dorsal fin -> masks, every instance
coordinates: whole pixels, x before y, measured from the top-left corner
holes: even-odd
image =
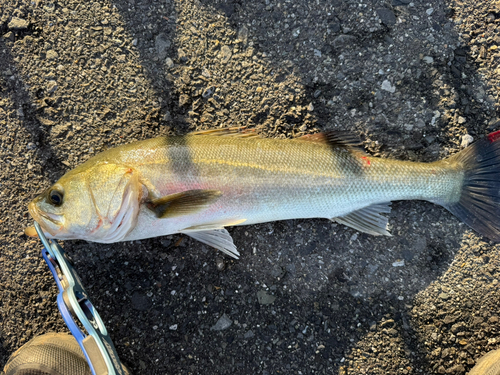
[[[356,149],[359,151],[363,151],[362,144],[361,140],[355,135],[348,131],[342,131],[333,130],[329,131],[312,134],[308,134],[295,139],[303,141],[326,144],[333,148],[337,148]]]
[[[201,135],[222,136],[228,136],[245,138],[254,137],[260,137],[255,128],[249,128],[245,126],[241,127],[233,127],[214,129],[210,129],[192,132],[187,135]]]

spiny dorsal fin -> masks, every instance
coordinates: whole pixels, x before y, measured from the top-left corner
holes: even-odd
[[[295,139],[297,140],[311,142],[315,143],[326,144],[333,148],[338,148],[355,149],[358,151],[363,151],[362,144],[361,140],[355,135],[350,132],[346,131],[342,131],[333,130],[312,134],[308,134]]]
[[[333,218],[332,220],[344,225],[348,226],[359,231],[374,235],[382,235],[391,236],[387,229],[388,221],[387,217],[381,215],[381,213],[389,213],[391,210],[390,203],[381,203],[372,205],[350,213],[347,215],[341,217]]]
[[[148,202],[147,207],[154,212],[158,218],[171,218],[188,214],[191,214],[206,209],[211,204],[215,202],[222,194],[222,192],[218,190],[200,190],[190,190],[165,196]]]
[[[232,127],[216,129],[210,129],[192,132],[187,135],[201,135],[222,136],[227,136],[244,138],[255,137],[260,137],[255,128],[249,128],[245,126],[241,127]]]

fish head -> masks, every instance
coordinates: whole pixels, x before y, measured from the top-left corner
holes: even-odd
[[[86,168],[78,168],[65,174],[60,180],[33,200],[29,205],[29,211],[34,220],[38,222],[48,238],[67,239],[82,239],[90,241],[108,243],[121,241],[135,226],[140,207],[140,201],[143,195],[143,188],[139,180],[138,174],[134,169],[114,164],[102,163]]]

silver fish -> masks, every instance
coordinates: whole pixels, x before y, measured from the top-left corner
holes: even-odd
[[[373,235],[390,235],[387,229],[388,220],[382,213],[390,212],[389,203],[394,200],[426,200],[443,206],[478,232],[495,241],[500,241],[500,167],[500,131],[493,133],[450,158],[431,163],[423,163],[379,158],[367,155],[353,145],[353,141],[343,134],[330,132],[283,140],[261,138],[251,131],[241,132],[229,129],[195,133],[180,137],[161,137],[121,146],[100,153],[68,173],[29,204],[29,212],[51,239],[81,239],[104,243],[142,239],[182,232],[237,258],[239,254],[225,227],[299,218],[327,218]],[[27,234],[33,234],[34,230],[28,227]]]

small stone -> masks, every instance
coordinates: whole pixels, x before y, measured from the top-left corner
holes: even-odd
[[[312,103],[310,103],[307,108],[308,111],[311,112],[314,110],[314,107]]]
[[[174,331],[177,330],[178,326],[178,324],[174,324],[174,325],[169,326],[169,329]]]
[[[151,300],[144,294],[140,292],[134,292],[131,297],[131,304],[132,308],[136,310],[143,311],[148,310],[151,306]]]
[[[202,94],[203,99],[207,99],[213,95],[215,91],[215,86],[211,86],[207,88],[206,88]]]
[[[462,124],[466,123],[466,118],[462,117],[464,116],[459,116],[457,120],[459,124]]]
[[[300,35],[300,29],[298,28],[294,30],[293,30],[292,35],[295,39],[296,38]]]
[[[238,41],[243,44],[246,45],[248,40],[248,29],[246,26],[242,26],[238,31]]]
[[[48,93],[52,93],[56,91],[58,86],[56,81],[54,80],[49,80],[47,84],[47,89]]]
[[[48,50],[46,53],[46,58],[49,60],[54,60],[58,58],[58,53],[56,51],[52,50]]]
[[[216,260],[216,266],[218,271],[220,271],[224,270],[225,266],[225,263],[223,258],[221,257],[217,257]]]
[[[385,79],[382,83],[381,87],[383,91],[384,90],[387,91],[391,93],[394,93],[396,89],[395,86],[392,85],[390,81],[386,80]]]
[[[156,36],[155,41],[155,46],[158,56],[159,60],[163,60],[167,57],[168,49],[171,45],[171,42],[164,33],[161,33]]]
[[[244,338],[246,338],[246,339],[254,337],[255,335],[252,330],[250,330],[244,334]]]
[[[415,125],[419,128],[424,128],[425,126],[425,122],[421,119],[417,119],[415,123]]]
[[[230,59],[232,55],[231,49],[226,45],[224,45],[223,47],[222,45],[221,51],[222,63],[227,63]]]
[[[272,295],[269,294],[262,290],[258,292],[257,291],[257,296],[258,302],[262,305],[266,305],[271,304],[276,300],[276,296]]]
[[[392,263],[393,268],[394,267],[403,267],[405,265],[405,261],[403,260],[398,260]]]
[[[334,38],[332,43],[335,48],[341,48],[346,47],[353,44],[357,39],[355,36],[343,34]]]
[[[319,57],[323,56],[322,55],[321,51],[317,49],[314,49],[313,52],[314,52],[314,56]]]
[[[426,14],[430,16],[434,11],[434,9],[432,8],[430,8],[426,10]]]
[[[179,106],[181,107],[185,105],[189,102],[189,96],[185,94],[183,94],[179,96]]]
[[[388,26],[392,26],[392,25],[396,24],[396,17],[394,13],[391,9],[385,8],[378,8],[376,11],[382,23]]]
[[[440,293],[438,296],[438,298],[443,299],[441,300],[445,300],[449,299],[449,295],[448,294],[443,292],[444,293]]]
[[[165,63],[167,67],[168,68],[170,69],[171,68],[175,65],[174,64],[173,60],[169,57],[167,59],[166,57]]]
[[[14,41],[15,37],[14,38],[14,33],[10,31],[8,32],[7,33],[3,35],[3,38],[7,39],[11,41]]]
[[[8,28],[12,30],[23,30],[28,28],[29,23],[27,20],[20,18],[16,17],[12,17],[11,21],[8,24]]]
[[[215,324],[215,325],[210,328],[212,330],[219,331],[224,330],[228,328],[232,325],[232,322],[226,314],[223,314],[218,320]]]
[[[423,61],[427,63],[428,64],[432,64],[434,61],[433,57],[429,56],[424,56],[423,59]]]
[[[474,140],[472,136],[468,134],[462,136],[461,145],[462,148],[465,148],[469,146],[473,141]]]

